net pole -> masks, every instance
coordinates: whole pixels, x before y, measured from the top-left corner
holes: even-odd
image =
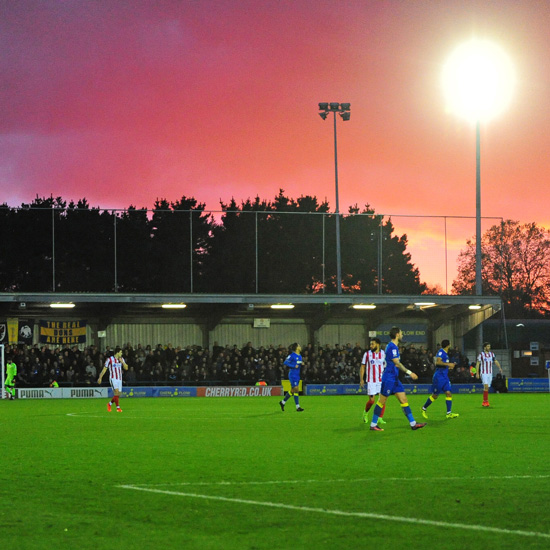
[[[4,344],[0,344],[0,348],[1,368],[1,399],[5,399],[5,386],[4,388],[5,380],[5,363],[4,348]]]

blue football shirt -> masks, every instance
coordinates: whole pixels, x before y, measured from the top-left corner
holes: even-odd
[[[449,363],[449,358],[447,353],[442,347],[435,356],[441,358],[441,361],[445,363]],[[448,371],[448,367],[444,367],[440,365],[437,365],[436,368],[439,369],[443,370]]]
[[[302,357],[301,355],[294,352],[292,352],[292,353],[288,355],[284,362],[284,366],[285,365],[292,369],[297,369],[298,374],[299,373],[302,362]]]
[[[397,345],[390,341],[387,346],[385,351],[386,359],[386,367],[383,373],[383,380],[391,378],[398,378],[399,374],[399,369],[394,363],[393,359],[399,359],[400,357],[399,349]]]

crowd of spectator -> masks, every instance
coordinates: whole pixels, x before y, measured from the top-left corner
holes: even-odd
[[[261,381],[277,386],[286,376],[286,367],[282,364],[289,352],[288,347],[271,345],[254,348],[251,341],[241,347],[234,345],[219,346],[215,341],[211,350],[195,345],[174,348],[171,344],[154,346],[128,343],[122,346],[123,356],[129,367],[124,376],[126,385],[253,385]],[[93,345],[80,350],[78,346],[52,348],[48,345],[6,346],[6,356],[11,356],[18,368],[17,387],[46,387],[56,383],[62,386],[83,386],[96,385],[98,376],[107,358],[112,354],[114,346],[107,346],[104,351]],[[303,363],[300,376],[305,383],[326,384],[358,384],[361,360],[367,348],[358,344],[314,346],[310,343],[302,348]],[[430,383],[434,369],[434,353],[426,348],[409,344],[401,349],[402,363],[419,376],[419,382]],[[457,363],[457,367],[449,372],[452,382],[474,382],[467,358],[456,349],[451,349],[449,361]]]

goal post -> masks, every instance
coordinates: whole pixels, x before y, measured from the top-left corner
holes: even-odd
[[[3,399],[7,397],[6,394],[4,385],[5,383],[5,378],[6,376],[5,365],[4,344],[0,344],[0,359],[1,381],[1,395],[0,399]]]

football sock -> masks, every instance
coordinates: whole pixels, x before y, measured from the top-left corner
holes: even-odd
[[[286,405],[286,401],[290,398],[290,394],[289,392],[285,392],[285,394],[282,401],[284,405],[285,403]]]
[[[434,401],[435,400],[432,395],[427,400],[423,407],[423,409],[427,409]]]
[[[370,397],[366,404],[365,408],[365,412],[368,412],[373,405],[375,404],[374,399],[370,399]]]
[[[375,406],[373,413],[373,417],[371,422],[371,426],[376,426],[378,421],[378,419],[381,413],[383,408],[380,403],[379,401],[378,401]]]
[[[299,407],[299,394],[295,394],[293,395],[296,406]]]
[[[113,399],[113,400],[116,405],[118,409],[119,406],[119,398],[118,396],[114,396]]]
[[[381,412],[379,416],[381,418],[383,418],[385,411],[386,407],[385,403],[384,405]]]
[[[446,397],[446,402],[447,414],[451,413],[452,409],[452,397]]]
[[[406,402],[401,404],[401,405],[403,412],[408,419],[411,426],[415,425],[416,423],[408,402]]]
[[[484,402],[488,402],[488,390],[484,390],[483,395],[483,400]]]

